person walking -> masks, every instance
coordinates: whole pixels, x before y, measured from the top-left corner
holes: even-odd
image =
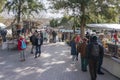
[[[75,40],[75,36],[70,43],[71,49],[71,51],[72,59],[73,62],[74,64],[77,58],[77,48]]]
[[[57,33],[54,31],[52,32],[53,42],[56,43],[56,39]]]
[[[18,50],[20,55],[20,59],[21,63],[23,61],[25,61],[25,50],[27,46],[26,41],[23,37],[24,36],[19,36],[18,43]]]
[[[64,37],[65,33],[66,32],[62,32],[62,41],[63,43],[65,39],[65,35]]]
[[[58,35],[59,42],[61,42],[62,38],[62,34],[59,30]]]
[[[79,34],[78,33],[75,37],[75,41],[77,46],[78,46],[81,40],[81,38]],[[77,55],[76,59],[78,62],[78,56],[79,54],[77,50]]]
[[[87,46],[87,55],[89,67],[90,77],[91,75],[91,80],[96,80],[97,76],[97,71],[99,59],[102,48],[102,46],[98,44],[97,39],[97,38],[98,37],[94,36],[90,39],[93,39],[89,41],[91,41]]]
[[[101,75],[104,75],[104,72],[101,71],[101,67],[103,62],[103,58],[105,49],[104,49],[102,41],[103,41],[103,35],[99,35],[98,39],[97,40],[99,45],[101,45],[101,49],[99,58],[98,63],[97,73]]]
[[[35,40],[36,50],[35,54],[35,58],[40,57],[41,53],[41,48],[42,42],[42,38],[40,34],[38,34],[36,39]]]
[[[83,38],[82,42],[83,41],[77,48],[77,51],[80,52],[81,60],[81,69],[84,73],[85,72],[87,71],[87,67],[88,63],[86,56],[87,56],[86,53],[87,40],[87,38]]]
[[[30,42],[32,43],[31,52],[32,55],[33,53],[33,51],[35,47],[35,42],[36,36],[34,32],[33,34],[30,38]]]

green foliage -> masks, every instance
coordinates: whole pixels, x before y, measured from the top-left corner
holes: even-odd
[[[3,10],[7,9],[8,13],[13,12],[16,16],[17,14],[17,18],[18,22],[19,23],[21,15],[23,16],[24,15],[30,15],[34,12],[37,13],[41,11],[41,9],[42,11],[44,7],[42,6],[44,5],[40,4],[42,3],[37,0],[9,0],[11,1],[7,1],[3,9]]]
[[[120,6],[118,6],[120,3],[120,1],[118,0],[107,0],[107,2],[104,1],[106,0],[98,0],[94,1],[90,1],[92,2],[89,4],[93,4],[89,6],[88,11],[89,11],[89,15],[91,20],[90,19],[91,22],[89,23],[118,23],[119,22],[119,18],[118,20],[119,16],[118,18],[119,14],[119,11],[120,7],[119,9]]]
[[[58,1],[53,0],[54,2],[54,8],[57,9],[66,9],[70,10],[68,9],[74,10],[72,9],[77,9],[75,12],[79,14],[79,16],[82,16],[83,12],[81,10],[83,4],[85,8],[85,15],[89,16],[88,18],[87,16],[86,23],[117,23],[119,22],[119,18],[118,15],[119,17],[120,8],[119,3],[120,5],[120,0],[56,0]]]
[[[54,8],[58,10],[63,9],[65,9],[66,11],[66,9],[71,11],[72,10],[74,18],[73,20],[74,24],[73,27],[78,26],[82,27],[81,28],[81,33],[83,37],[84,35],[83,36],[84,32],[84,28],[87,22],[88,23],[118,23],[119,21],[119,17],[117,16],[120,16],[119,14],[120,10],[120,0],[59,0],[55,1],[57,0],[52,0],[53,2]],[[78,16],[79,16],[79,18],[75,17]],[[66,22],[66,20],[63,21]]]
[[[0,12],[1,12],[4,5],[6,1],[7,0],[0,0]]]
[[[58,20],[57,19],[53,19],[51,20],[50,21],[50,26],[54,28],[59,26]]]
[[[65,25],[70,21],[72,17],[70,16],[65,16],[61,19],[60,24],[61,25]]]

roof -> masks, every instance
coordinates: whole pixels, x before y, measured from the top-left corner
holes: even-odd
[[[87,24],[87,27],[92,28],[107,29],[115,29],[120,30],[120,24]]]

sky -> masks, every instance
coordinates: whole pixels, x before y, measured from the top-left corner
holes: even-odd
[[[42,11],[41,13],[37,14],[35,14],[35,16],[41,18],[41,17],[44,18],[59,18],[63,16],[63,14],[60,14],[64,11],[58,11],[60,12],[56,13],[51,10],[46,10],[48,11]],[[10,18],[14,17],[14,14],[11,12],[9,15],[6,11],[2,13],[1,12],[0,16],[2,16],[6,18]],[[50,5],[48,1],[46,0],[39,0],[44,3],[44,6],[48,9]]]
[[[47,12],[44,12],[45,16],[49,18],[59,18],[63,16],[63,14],[60,14],[64,11],[60,11],[56,13],[51,10],[47,10]],[[50,5],[48,1],[49,0],[39,0],[42,1],[44,3],[46,8],[48,9]]]

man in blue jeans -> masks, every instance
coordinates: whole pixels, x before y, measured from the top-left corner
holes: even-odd
[[[35,53],[33,51],[34,47],[35,49],[35,44],[36,36],[34,32],[33,34],[30,38],[30,42],[32,43],[31,54]]]
[[[41,35],[39,34],[38,33],[36,40],[35,39],[36,44],[35,42],[36,46],[36,49],[35,58],[40,57],[41,51],[42,39]]]
[[[97,37],[95,36],[93,36],[90,41],[90,42],[87,46],[87,55],[89,67],[90,77],[91,75],[91,80],[96,80],[97,76],[98,69],[99,67],[98,68],[99,60],[101,59],[99,59],[101,55],[101,52],[103,48],[102,47],[97,41]]]

